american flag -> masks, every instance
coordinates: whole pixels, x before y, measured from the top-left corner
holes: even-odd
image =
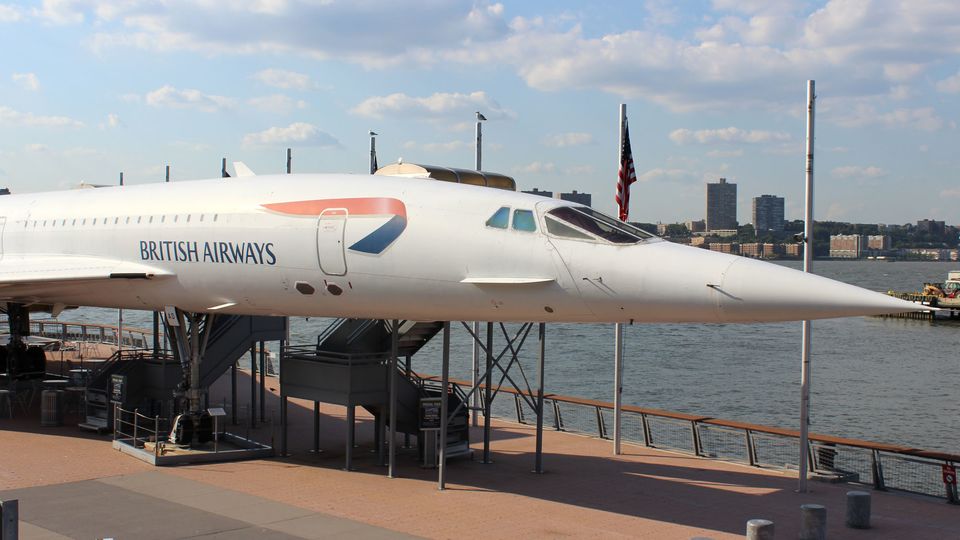
[[[617,188],[615,199],[619,209],[619,219],[627,222],[629,210],[629,199],[630,185],[636,181],[636,175],[629,136],[629,132],[626,118],[625,117],[623,129],[623,140],[621,149]]]

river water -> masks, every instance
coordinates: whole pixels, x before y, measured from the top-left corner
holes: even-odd
[[[904,319],[861,317],[812,322],[811,432],[960,453],[960,325],[956,322],[932,322]],[[801,348],[801,322],[744,325],[722,324],[652,324],[624,326],[624,403],[794,429],[799,427]],[[580,324],[548,324],[546,338],[545,391],[612,402],[614,325]],[[924,282],[940,282],[957,264],[922,262],[814,261],[815,273],[874,290],[918,290]],[[452,325],[451,354],[451,377],[469,379],[472,346],[467,333],[459,323]],[[331,320],[295,318],[290,321],[292,343],[311,343]],[[416,372],[439,374],[441,346],[439,336],[426,345],[412,360]],[[116,311],[87,309],[62,315],[62,320],[116,321]],[[535,374],[536,327],[519,357],[527,374]],[[125,324],[147,328],[151,324],[149,312],[125,312]],[[502,347],[503,337],[497,335],[495,348]],[[799,262],[782,263],[799,269]],[[507,325],[507,330],[513,332],[519,325]]]

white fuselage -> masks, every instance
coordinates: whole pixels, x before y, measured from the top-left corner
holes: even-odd
[[[187,311],[304,316],[342,316],[411,320],[713,322],[768,321],[841,316],[897,311],[860,289],[769,264],[682,246],[654,238],[627,245],[557,236],[546,231],[544,212],[560,206],[578,206],[533,195],[420,179],[358,175],[275,175],[0,196],[0,216],[3,220],[0,299],[39,305],[80,305],[154,310],[171,305]],[[117,268],[144,270],[152,279],[80,279],[89,260],[117,262]],[[534,213],[534,229],[488,226],[490,217],[502,207]],[[47,257],[66,267],[64,279],[50,279],[31,262]],[[16,275],[19,281],[4,288],[4,278]],[[74,260],[79,278],[69,277]],[[22,277],[37,271],[36,283]]]

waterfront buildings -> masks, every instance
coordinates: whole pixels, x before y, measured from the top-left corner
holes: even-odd
[[[521,191],[524,193],[543,196],[544,197],[551,198],[555,197],[552,191],[546,191],[540,190],[535,187],[531,190],[527,190]]]
[[[588,206],[592,206],[592,195],[588,193],[584,193],[574,190],[569,193],[557,193],[553,197],[563,200],[583,204]]]
[[[852,235],[830,235],[829,254],[830,258],[846,258],[855,259],[860,258],[866,245],[866,236],[854,234]]]
[[[736,230],[738,225],[737,218],[737,185],[727,182],[726,178],[720,178],[718,183],[707,183],[706,214],[706,231],[725,230]]]
[[[771,195],[762,195],[752,199],[752,213],[753,223],[756,233],[759,234],[770,231],[775,232],[782,232],[784,229],[784,198]]]

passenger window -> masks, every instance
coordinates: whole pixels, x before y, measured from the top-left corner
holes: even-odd
[[[524,231],[531,232],[536,231],[536,225],[532,210],[524,210],[518,209],[514,211],[513,222],[513,229],[520,231]]]
[[[506,229],[509,223],[509,207],[500,207],[486,222],[486,226],[495,228]]]

